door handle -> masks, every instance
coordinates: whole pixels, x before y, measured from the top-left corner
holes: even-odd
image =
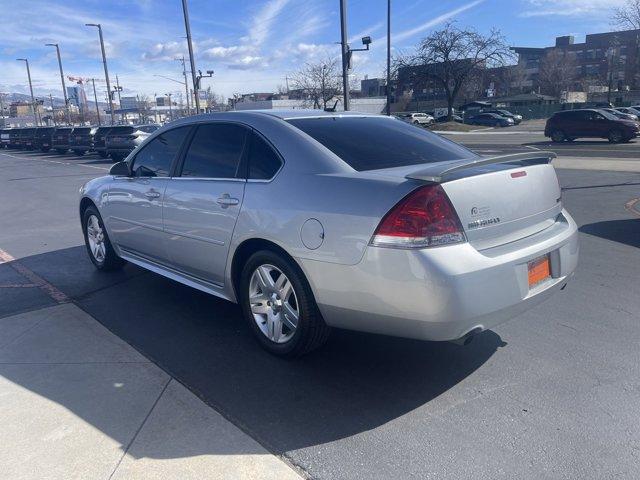
[[[152,189],[148,191],[144,193],[144,194],[147,199],[152,200],[160,197],[160,193]]]
[[[228,208],[229,206],[238,205],[239,203],[239,199],[235,198],[233,198],[227,193],[221,195],[216,201],[223,208]]]

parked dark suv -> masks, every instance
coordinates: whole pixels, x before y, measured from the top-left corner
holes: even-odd
[[[93,151],[97,152],[101,158],[107,158],[108,154],[105,143],[106,137],[110,131],[114,127],[106,126],[98,127],[94,134],[93,139]]]
[[[577,138],[606,138],[612,143],[626,142],[640,134],[640,126],[637,122],[621,119],[605,111],[597,109],[581,109],[557,112],[547,120],[545,128],[545,136],[549,137],[555,142],[572,141]]]
[[[93,138],[97,128],[88,126],[90,127],[75,127],[69,137],[69,147],[75,154],[80,156],[93,149]]]
[[[69,149],[69,135],[73,132],[73,127],[57,127],[53,135],[53,143],[52,147],[60,154],[65,154]]]
[[[36,130],[34,137],[34,148],[39,149],[43,152],[47,152],[51,149],[53,142],[53,135],[55,131],[55,127],[41,127]]]
[[[36,132],[36,128],[23,128],[20,132],[18,139],[19,139],[18,148],[26,150],[34,150],[34,136]]]

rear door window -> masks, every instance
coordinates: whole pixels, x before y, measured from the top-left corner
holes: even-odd
[[[269,180],[275,175],[282,165],[281,159],[271,146],[258,134],[252,132],[249,150],[249,171],[248,178],[258,180]]]
[[[329,117],[289,119],[288,122],[301,130],[330,150],[357,171],[363,171],[471,158],[478,156],[462,146],[424,129],[418,129],[406,123],[384,117],[337,117]]]
[[[243,151],[246,137],[248,132],[247,128],[236,124],[216,123],[199,125],[186,154],[181,173],[181,177],[204,178],[214,178],[225,179],[238,177],[238,169]]]

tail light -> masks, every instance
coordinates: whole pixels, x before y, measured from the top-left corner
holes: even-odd
[[[403,248],[420,248],[445,245],[465,242],[466,240],[459,218],[448,197],[440,185],[428,185],[417,189],[403,199],[387,213],[378,226],[371,240],[371,245],[377,246]]]

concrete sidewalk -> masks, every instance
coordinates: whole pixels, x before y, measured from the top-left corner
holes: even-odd
[[[65,303],[0,319],[0,462],[3,478],[24,479],[271,479],[285,480],[301,478],[296,472],[200,400],[179,383],[72,303]]]
[[[579,157],[559,156],[551,162],[556,168],[563,169],[593,170],[606,171],[640,172],[640,160],[632,158],[616,159],[604,157]]]

